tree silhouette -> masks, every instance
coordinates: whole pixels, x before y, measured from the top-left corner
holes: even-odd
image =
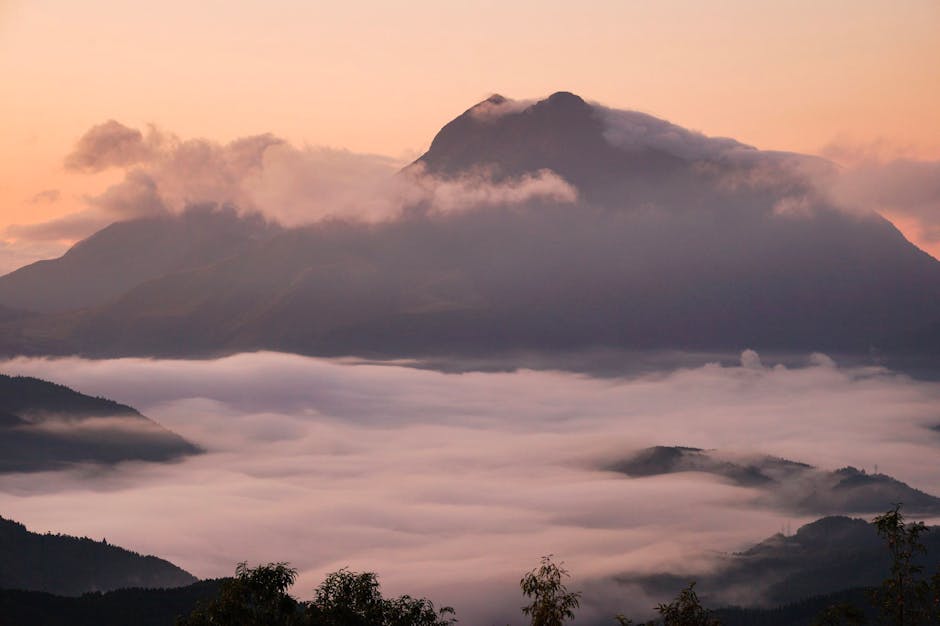
[[[447,606],[437,610],[432,601],[424,598],[416,598],[406,595],[391,599],[383,598],[376,574],[372,572],[356,573],[344,568],[328,575],[315,592],[315,597],[306,607],[307,623],[313,626],[448,626],[456,622],[453,609]]]
[[[863,611],[857,607],[847,603],[841,603],[828,606],[815,619],[812,626],[860,626],[866,623],[866,617]]]
[[[302,624],[303,613],[300,604],[286,592],[296,580],[297,571],[284,563],[271,563],[248,569],[246,562],[238,563],[234,577],[223,584],[218,596],[206,606],[197,608],[189,617],[177,619],[177,626],[296,626]]]
[[[574,610],[580,607],[581,592],[569,592],[563,580],[569,576],[568,571],[553,562],[550,555],[541,557],[541,565],[527,573],[520,581],[520,586],[524,595],[532,599],[532,603],[522,608],[524,614],[531,617],[531,626],[561,626],[565,621],[574,617]]]
[[[655,610],[661,615],[660,619],[637,625],[642,626],[721,626],[721,622],[702,606],[694,589],[696,582],[691,582],[689,586],[681,590],[678,595],[671,603],[660,603]],[[620,626],[633,626],[634,622],[622,615],[618,615],[616,619]]]
[[[905,523],[900,504],[896,504],[894,508],[876,517],[872,521],[879,535],[885,540],[892,559],[891,574],[875,592],[874,599],[881,609],[883,618],[897,626],[913,626],[926,623],[931,619],[931,612],[936,618],[937,608],[931,605],[932,596],[937,595],[937,589],[931,589],[931,582],[920,577],[924,567],[915,560],[919,554],[926,554],[926,549],[920,537],[929,530],[922,522]]]
[[[383,598],[376,575],[371,572],[358,573],[343,569],[328,575],[316,590],[314,599],[309,602],[299,602],[288,594],[288,590],[296,580],[297,571],[284,563],[271,563],[249,569],[245,563],[239,563],[235,577],[224,583],[218,596],[207,605],[197,608],[189,617],[177,619],[177,626],[450,626],[456,622],[452,608],[445,607],[438,610],[430,600],[406,595],[390,599]]]

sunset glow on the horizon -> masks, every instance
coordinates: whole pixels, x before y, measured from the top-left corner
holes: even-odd
[[[762,4],[736,0],[714,3],[675,0],[659,3],[599,1],[574,6],[564,2],[390,3],[373,1],[338,4],[295,2],[190,3],[175,1],[152,6],[103,0],[79,3],[11,0],[0,4],[0,73],[11,88],[0,102],[0,180],[1,226],[40,222],[81,209],[86,195],[100,192],[113,177],[80,175],[63,171],[62,160],[85,130],[110,118],[139,129],[151,124],[185,138],[202,137],[222,142],[267,131],[297,144],[322,145],[410,160],[425,150],[440,125],[491,93],[527,99],[565,89],[609,106],[645,111],[713,136],[727,136],[766,149],[882,160],[900,157],[940,161],[940,6],[933,0]],[[940,243],[899,213],[898,222],[909,238],[938,255]]]

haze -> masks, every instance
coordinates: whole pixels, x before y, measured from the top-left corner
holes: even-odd
[[[602,469],[610,462],[649,445],[688,445],[739,453],[761,452],[835,469],[848,465],[882,471],[924,488],[940,483],[938,465],[922,461],[937,455],[939,386],[871,367],[840,367],[823,355],[805,355],[800,366],[785,368],[748,351],[739,363],[711,364],[666,373],[592,378],[552,371],[446,374],[394,365],[340,362],[266,353],[208,361],[150,361],[16,360],[0,367],[58,381],[131,404],[210,452],[173,465],[127,464],[110,469],[78,468],[71,472],[2,476],[5,512],[37,529],[91,536],[161,555],[202,577],[229,575],[233,560],[289,560],[302,570],[297,593],[305,597],[326,572],[345,566],[378,571],[390,591],[424,594],[455,606],[468,624],[503,620],[517,612],[516,580],[538,554],[554,553],[576,573],[575,584],[590,587],[582,617],[588,621],[623,610],[644,610],[653,601],[603,581],[620,572],[707,572],[717,551],[740,550],[767,536],[814,518],[763,503],[760,492],[698,473],[633,479]]]

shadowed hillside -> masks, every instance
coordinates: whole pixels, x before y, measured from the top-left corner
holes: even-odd
[[[134,409],[107,399],[87,396],[60,385],[33,378],[0,375],[0,472],[16,472],[61,469],[77,463],[99,463],[108,464],[132,460],[163,462],[200,452],[199,448],[147,418]]]
[[[874,513],[888,508],[897,502],[904,502],[907,510],[915,514],[926,515],[940,513],[940,498],[914,488],[888,475],[877,473],[871,474],[853,467],[846,467],[833,471],[825,471],[807,464],[769,456],[736,457],[722,454],[718,451],[676,446],[658,446],[642,450],[627,458],[609,465],[609,469],[636,478],[684,472],[699,472],[718,476],[735,485],[760,490],[759,503],[801,514],[825,514]]]
[[[189,253],[157,251],[161,261],[131,272],[141,257],[130,233],[150,232],[137,221],[114,225],[84,241],[55,263],[54,281],[40,265],[0,279],[0,305],[45,310],[50,314],[0,322],[0,351],[10,354],[43,354],[199,356],[265,349],[316,355],[403,356],[489,356],[527,350],[549,353],[592,349],[799,350],[868,354],[872,350],[930,353],[940,313],[940,263],[908,242],[892,224],[876,214],[834,204],[821,187],[834,166],[816,157],[758,150],[729,139],[707,137],[645,114],[607,109],[562,91],[534,104],[517,103],[496,97],[474,106],[440,130],[427,153],[399,175],[429,189],[456,182],[490,200],[458,209],[436,206],[433,199],[416,201],[376,224],[330,220],[253,239],[249,234],[206,245],[186,238]],[[107,280],[83,260],[85,254],[131,274]],[[522,194],[539,175],[544,184],[573,190],[573,194]],[[34,294],[32,301],[2,289],[16,279],[16,294]],[[54,305],[34,295],[52,290]]]
[[[129,587],[180,587],[196,582],[195,577],[169,562],[154,556],[144,556],[107,543],[64,535],[39,534],[28,531],[24,525],[0,517],[0,589],[13,589],[39,591],[68,596],[75,596],[92,591],[106,591]]]

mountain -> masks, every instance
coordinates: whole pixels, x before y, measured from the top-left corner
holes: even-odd
[[[132,408],[107,399],[87,396],[60,385],[33,378],[0,375],[0,472],[17,472],[61,469],[77,463],[115,463],[128,460],[165,461],[200,452],[199,448],[148,419]]]
[[[809,598],[772,608],[749,608],[733,607],[721,608],[713,611],[713,615],[720,620],[723,626],[818,626],[822,614],[830,607],[847,605],[859,610],[864,615],[865,623],[876,623],[879,611],[872,604],[871,595],[874,590],[869,588],[855,588]]]
[[[832,204],[824,188],[835,166],[815,157],[758,150],[729,139],[707,137],[643,113],[610,110],[563,91],[536,103],[520,103],[496,96],[472,107],[440,130],[427,152],[399,175],[425,189],[460,190],[472,205],[457,209],[434,205],[434,196],[405,206],[400,215],[377,223],[327,221],[279,232],[201,264],[169,268],[143,282],[115,282],[102,297],[96,277],[85,274],[43,315],[0,321],[0,354],[37,354],[207,356],[249,350],[272,349],[306,354],[393,357],[485,357],[522,352],[565,353],[596,348],[631,349],[833,351],[855,354],[917,352],[935,356],[940,309],[940,263],[910,243],[883,217]],[[21,275],[22,291],[48,289],[39,278]],[[2,298],[0,305],[38,309],[34,302]],[[546,188],[568,185],[576,196],[543,193]],[[134,256],[115,245],[115,260]],[[85,285],[96,297],[75,296]]]
[[[657,185],[683,172],[685,161],[683,157],[655,145],[639,144],[626,150],[605,136],[607,128],[600,110],[572,93],[558,92],[543,100],[521,109],[513,102],[497,94],[473,107],[443,127],[433,140],[428,151],[415,162],[432,175],[456,177],[477,169],[490,169],[498,179],[515,177],[545,169],[555,172],[593,199],[606,198],[622,203],[628,201],[630,189],[638,184],[646,186]],[[637,115],[649,122],[668,124],[649,116]],[[610,187],[620,192],[616,195],[610,193]]]
[[[205,580],[183,587],[164,589],[145,589],[133,588],[116,590],[103,593],[93,592],[77,597],[65,597],[42,592],[0,589],[0,626],[17,626],[25,624],[41,624],[45,626],[126,626],[131,623],[137,626],[174,626],[177,617],[188,615],[201,603],[207,603],[218,594],[222,580]]]
[[[68,596],[74,596],[93,591],[104,591],[132,587],[181,587],[197,582],[195,577],[171,563],[153,556],[144,556],[107,543],[64,535],[30,533],[22,524],[0,517],[0,589],[13,589],[39,591]]]
[[[634,477],[642,477],[684,472],[698,472],[716,475],[735,485],[759,490],[758,503],[790,511],[798,514],[875,513],[889,509],[895,502],[903,502],[906,510],[915,515],[935,515],[940,513],[940,498],[914,488],[892,477],[878,473],[871,474],[853,467],[846,467],[833,471],[824,471],[810,465],[774,457],[757,455],[745,458],[726,456],[717,451],[675,446],[658,446],[641,450],[626,458],[609,465],[608,469]]]
[[[777,534],[741,552],[721,557],[710,571],[681,576],[673,574],[629,575],[617,577],[620,584],[639,588],[655,597],[668,597],[691,580],[697,580],[697,589],[707,606],[754,606],[769,607],[789,604],[813,597],[861,587],[877,587],[890,573],[891,563],[889,551],[871,524],[863,520],[831,515],[805,525],[792,535]],[[936,555],[940,554],[940,528],[934,527],[922,537],[927,551],[922,558],[926,564],[936,563]]]
[[[131,288],[151,279],[170,273],[202,266],[245,251],[276,229],[258,216],[240,217],[233,208],[196,206],[179,215],[164,215],[114,223],[75,245],[60,258],[36,262],[0,277],[0,305],[14,309],[50,313],[83,308],[102,304]]]

